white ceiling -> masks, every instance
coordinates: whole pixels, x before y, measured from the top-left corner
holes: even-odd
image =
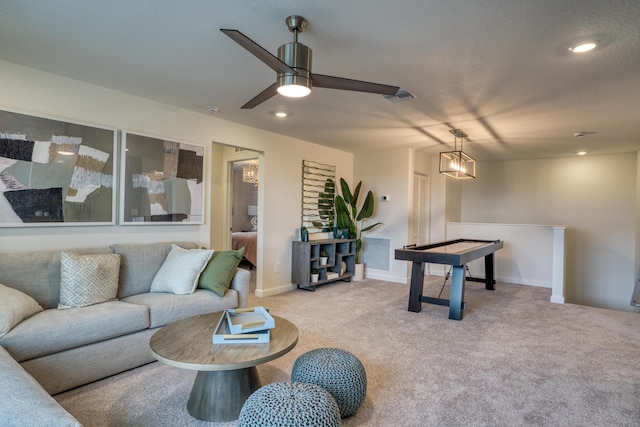
[[[0,59],[207,114],[205,106],[219,106],[217,117],[352,152],[411,146],[431,154],[454,147],[449,129],[460,128],[469,134],[464,150],[481,161],[569,156],[582,148],[596,155],[640,150],[640,1],[636,0],[367,0],[186,0],[85,0],[81,1],[21,0],[0,0]],[[379,95],[317,88],[305,99],[287,99],[278,95],[250,111],[239,108],[276,80],[276,73],[220,32],[220,28],[237,29],[274,54],[278,46],[293,40],[284,19],[292,14],[303,15],[310,23],[298,40],[313,49],[313,72],[399,86],[418,96],[414,100],[393,104]],[[567,50],[575,41],[592,37],[601,41],[598,50],[580,56]],[[283,109],[293,114],[287,119],[276,119],[271,113]],[[584,138],[573,138],[574,132],[588,132]]]

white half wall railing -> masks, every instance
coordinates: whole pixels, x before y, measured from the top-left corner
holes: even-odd
[[[460,238],[488,240],[494,240],[501,239],[504,243],[504,248],[494,253],[496,281],[510,283],[552,288],[551,302],[563,304],[565,300],[564,295],[565,267],[565,226],[557,226],[525,224],[465,223],[461,222],[448,222],[446,230],[446,239],[451,240]],[[476,277],[484,277],[484,262],[482,258],[468,264],[470,275]]]

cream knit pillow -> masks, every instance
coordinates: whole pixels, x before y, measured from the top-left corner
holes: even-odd
[[[160,268],[157,272],[151,284],[150,292],[162,292],[178,294],[192,294],[197,286],[199,278],[213,254],[213,250],[199,249],[194,249],[188,250],[174,244],[171,250]]]

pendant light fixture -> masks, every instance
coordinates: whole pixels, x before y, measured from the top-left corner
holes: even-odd
[[[243,166],[243,182],[253,184],[258,184],[258,164],[255,162],[250,162]]]
[[[455,179],[466,179],[475,178],[476,174],[476,161],[470,156],[463,152],[463,140],[469,136],[466,133],[460,129],[453,129],[448,131],[454,136],[454,151],[442,152],[440,154],[439,172]],[[460,141],[460,149],[457,148],[458,138]]]

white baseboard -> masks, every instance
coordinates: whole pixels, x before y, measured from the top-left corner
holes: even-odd
[[[386,271],[371,269],[367,269],[365,265],[365,278],[369,279],[373,279],[380,280],[397,283],[408,284],[409,282],[409,278],[402,276],[393,275]]]
[[[524,278],[510,277],[498,277],[495,279],[499,282],[509,283],[516,284],[532,286],[548,288],[551,289],[552,287],[552,283],[548,281],[532,280]]]
[[[271,288],[265,291],[256,289],[255,294],[256,297],[267,297],[276,295],[291,291],[297,288],[295,284],[286,284],[288,285],[283,285],[276,288]]]

